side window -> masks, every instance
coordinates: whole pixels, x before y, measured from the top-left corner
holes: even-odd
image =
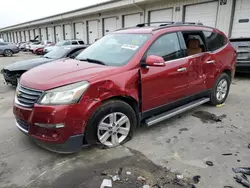
[[[177,59],[183,57],[182,54],[178,38],[177,33],[172,33],[159,37],[150,48],[147,53],[147,56],[152,55],[160,56],[164,58],[165,61],[168,61]]]
[[[76,41],[72,41],[72,45],[78,45],[78,42]]]
[[[202,36],[202,32],[196,31],[185,31],[181,33],[183,33],[183,36],[187,50],[186,48],[186,55],[189,56],[195,55],[206,51],[205,40],[203,34]]]
[[[221,48],[227,44],[227,39],[222,35],[217,33],[205,31],[203,31],[204,34],[207,40],[207,44],[209,52],[210,51],[214,51],[219,49],[220,48]]]
[[[0,45],[2,45],[0,46],[7,45],[7,43],[1,43],[0,41]]]
[[[73,58],[74,58],[82,51],[84,50],[82,49],[75,49],[71,51],[68,55],[68,57]]]
[[[63,45],[70,45],[71,44],[70,41],[66,41]]]
[[[85,44],[84,41],[79,41],[78,40],[79,44],[84,45]]]

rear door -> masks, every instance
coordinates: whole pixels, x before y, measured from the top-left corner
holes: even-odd
[[[164,58],[166,65],[165,67],[150,67],[141,69],[142,91],[142,110],[145,111],[158,107],[185,97],[186,93],[188,89],[188,74],[187,70],[188,62],[183,56],[178,37],[177,33],[170,33],[161,36],[156,40],[148,50],[145,56],[145,58],[151,55],[160,56]]]

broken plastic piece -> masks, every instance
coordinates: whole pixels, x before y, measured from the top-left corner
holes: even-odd
[[[195,184],[199,183],[201,176],[197,175],[198,176],[194,176],[193,179]]]
[[[131,172],[129,171],[126,172],[127,175],[131,175]]]
[[[221,154],[224,156],[234,155],[231,153],[223,153],[225,154]]]
[[[104,179],[100,187],[100,188],[104,188],[111,187],[112,188],[112,181],[109,179]]]
[[[211,161],[206,161],[206,164],[209,166],[214,166],[213,162]]]
[[[238,167],[240,168],[232,168],[233,172],[237,173],[241,173],[246,175],[250,175],[250,168]]]
[[[181,180],[185,177],[183,175],[176,175],[177,179]]]
[[[221,104],[215,106],[219,108],[220,107],[226,106],[225,105],[225,103]]]
[[[237,181],[235,182],[237,182],[245,186],[246,187],[250,188],[250,184],[248,180],[243,179],[237,175],[235,175],[237,176],[233,178]]]
[[[120,179],[119,175],[116,175],[112,177],[112,179],[115,183],[115,181],[119,181]]]
[[[150,186],[148,185],[144,185],[143,188],[150,188]]]
[[[137,180],[140,181],[146,181],[146,178],[145,178],[141,176],[137,177]]]

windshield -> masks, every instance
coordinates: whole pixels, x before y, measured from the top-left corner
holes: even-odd
[[[150,38],[151,34],[109,34],[97,41],[86,49],[75,58],[78,60],[90,60],[93,62],[98,62],[110,66],[121,66],[127,64],[131,59],[138,51],[146,41]]]
[[[68,52],[70,48],[64,47],[60,48],[57,48],[53,50],[45,55],[44,56],[45,58],[54,59],[59,59],[65,57]]]

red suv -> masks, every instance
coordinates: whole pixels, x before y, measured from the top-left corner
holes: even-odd
[[[16,125],[19,129],[33,138],[37,144],[52,151],[67,153],[80,151],[84,143],[98,144],[108,147],[112,147],[122,144],[130,139],[138,126],[142,125],[151,126],[204,103],[209,102],[214,105],[224,103],[228,95],[231,82],[235,72],[236,54],[227,37],[220,31],[216,29],[199,25],[192,25],[185,23],[169,23],[158,26],[148,26],[141,24],[136,27],[119,30],[102,38],[78,55],[76,59],[69,59],[43,65],[35,68],[22,75],[16,93],[14,105],[14,112],[16,119]]]

